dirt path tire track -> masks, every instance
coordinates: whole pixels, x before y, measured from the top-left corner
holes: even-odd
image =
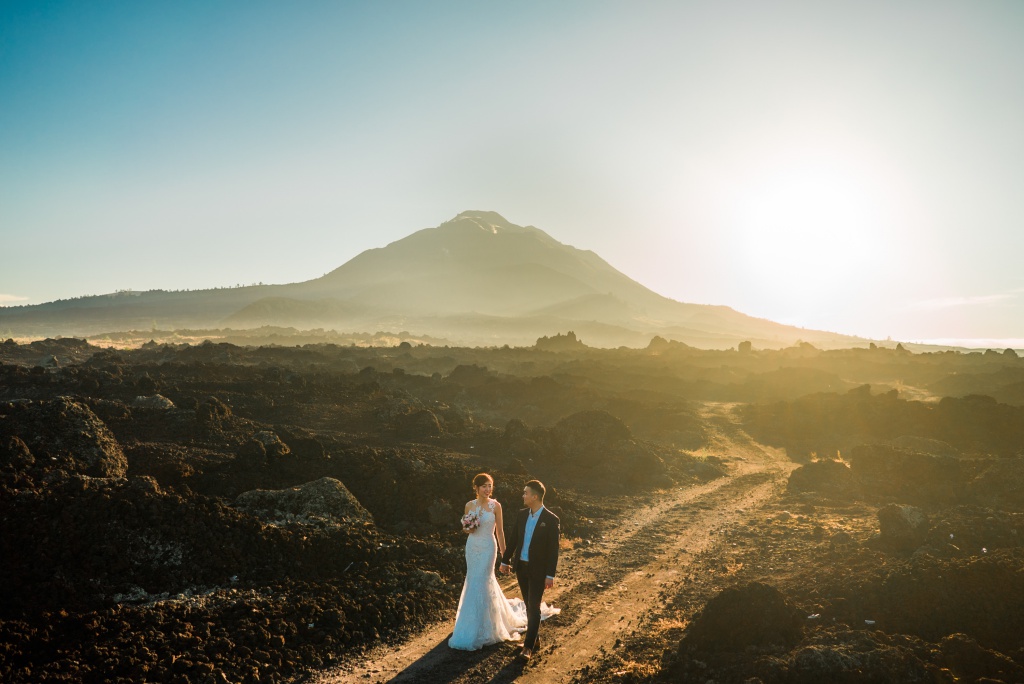
[[[316,684],[336,684],[354,682],[568,682],[579,670],[613,646],[622,634],[646,613],[658,608],[686,579],[692,558],[715,545],[720,534],[777,494],[793,466],[779,452],[753,442],[737,425],[730,404],[707,404],[703,415],[711,432],[706,454],[728,458],[732,464],[730,475],[700,486],[670,490],[656,503],[636,509],[619,518],[597,545],[563,552],[556,586],[545,594],[545,600],[562,608],[562,613],[542,626],[543,646],[529,663],[517,657],[518,647],[513,643],[500,644],[471,653],[454,651],[446,647],[454,619],[436,624],[400,645],[376,647],[357,660],[307,680]],[[514,580],[501,580],[508,596],[519,595]]]

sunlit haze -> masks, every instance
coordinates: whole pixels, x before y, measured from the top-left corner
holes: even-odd
[[[1017,2],[587,2],[143,3],[5,2],[0,14],[0,305],[30,304],[126,289],[190,289],[253,283],[290,283],[318,277],[361,253],[473,209],[497,211],[515,224],[536,226],[563,243],[593,251],[631,278],[674,300],[729,306],[748,314],[794,325],[875,338],[1001,342],[1024,339],[1024,87],[1024,4]]]

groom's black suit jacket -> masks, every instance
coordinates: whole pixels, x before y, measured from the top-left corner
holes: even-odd
[[[535,527],[528,552],[530,574],[539,573],[542,569],[545,576],[554,577],[556,572],[559,548],[560,524],[559,518],[545,507],[540,514]],[[511,544],[507,546],[502,562],[509,565],[515,571],[519,562],[528,518],[530,511],[528,507],[519,511]]]

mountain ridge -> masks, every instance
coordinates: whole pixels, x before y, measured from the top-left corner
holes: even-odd
[[[84,335],[131,329],[283,325],[358,331],[401,329],[469,345],[532,344],[538,337],[573,330],[591,330],[590,346],[645,346],[653,336],[669,337],[696,347],[731,346],[748,340],[760,348],[781,348],[803,340],[826,348],[852,346],[865,340],[826,332],[792,327],[742,314],[727,306],[684,303],[665,297],[618,271],[596,253],[564,244],[537,227],[515,225],[496,212],[470,209],[435,227],[421,229],[382,247],[366,250],[321,277],[297,283],[182,292],[156,291],[98,296],[32,306],[0,309],[0,334]]]

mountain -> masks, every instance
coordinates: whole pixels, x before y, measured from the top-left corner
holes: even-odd
[[[411,331],[470,345],[530,345],[539,337],[572,330],[589,346],[645,346],[656,335],[704,348],[729,348],[746,339],[759,348],[779,348],[803,341],[823,347],[848,347],[863,341],[830,333],[806,330],[751,317],[727,307],[682,303],[659,295],[613,268],[595,253],[563,244],[536,227],[514,225],[492,211],[467,211],[436,227],[421,230],[381,248],[367,250],[324,276],[300,283],[185,292],[130,292],[0,309],[0,333],[9,336],[87,335],[125,329],[250,328],[266,325],[334,329],[352,332]]]

